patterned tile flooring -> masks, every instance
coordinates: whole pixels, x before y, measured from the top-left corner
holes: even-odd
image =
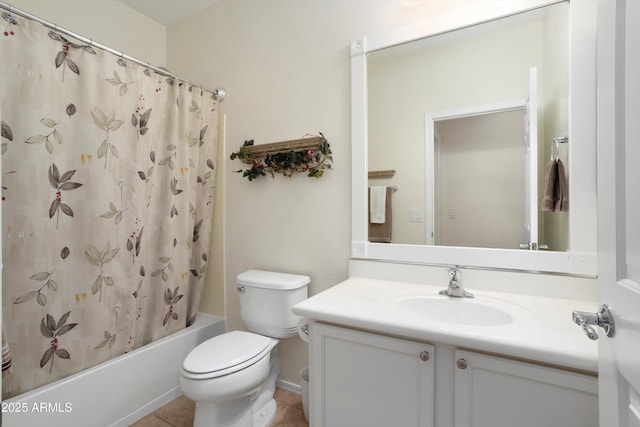
[[[133,424],[131,427],[192,427],[194,418],[195,402],[183,396],[181,396]],[[309,425],[304,416],[301,398],[299,394],[277,387],[275,395],[277,406],[277,413],[271,427],[308,427]]]

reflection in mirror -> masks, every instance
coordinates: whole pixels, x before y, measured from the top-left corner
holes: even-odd
[[[434,128],[434,198],[437,209],[434,213],[434,243],[438,245],[519,249],[519,243],[529,241],[529,232],[527,228],[527,204],[523,195],[525,187],[525,148],[523,142],[525,113],[524,108],[436,121]]]
[[[395,169],[394,177],[369,179],[369,186],[396,186],[399,190],[391,195],[391,243],[517,249],[532,242],[555,251],[566,251],[568,247],[568,215],[564,212],[538,212],[544,186],[544,170],[549,158],[553,138],[568,135],[569,57],[569,5],[565,2],[372,52],[367,53],[368,171]],[[428,131],[429,117],[444,117],[447,111],[468,110],[480,106],[505,104],[530,105],[530,68],[537,68],[537,110],[532,112],[538,121],[536,140],[528,151],[523,108],[496,114],[473,114],[468,117],[435,121],[431,140]],[[489,122],[505,115],[518,115],[517,125]],[[568,173],[568,144],[562,144],[559,155]],[[449,134],[467,132],[463,141],[452,141]],[[484,134],[478,129],[493,130],[496,134]],[[534,203],[533,216],[528,207],[532,199]],[[464,129],[471,122],[480,128]],[[537,231],[533,237],[528,231]]]

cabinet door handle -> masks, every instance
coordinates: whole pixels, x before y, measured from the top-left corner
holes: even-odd
[[[461,358],[457,360],[456,365],[459,369],[466,369],[468,365],[466,361],[466,360]]]
[[[419,355],[420,360],[426,362],[430,360],[430,356],[429,352],[425,351],[422,351]]]

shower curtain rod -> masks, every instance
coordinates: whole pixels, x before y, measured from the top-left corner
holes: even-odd
[[[201,85],[194,84],[175,75],[165,68],[157,67],[138,59],[125,54],[121,51],[119,51],[93,41],[93,40],[85,37],[61,27],[55,24],[38,17],[4,2],[0,1],[0,8],[6,10],[10,15],[15,14],[41,24],[48,28],[74,38],[89,45],[111,53],[124,59],[138,64],[144,66],[158,74],[176,79],[176,80],[198,87],[204,91],[212,93],[213,100],[222,101],[226,98],[226,91],[224,88],[210,89],[206,88]]]

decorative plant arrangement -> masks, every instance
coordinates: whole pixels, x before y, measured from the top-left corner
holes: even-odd
[[[326,169],[330,169],[333,161],[330,146],[323,134],[319,132],[320,136],[313,136],[296,140],[260,145],[255,146],[253,140],[245,141],[239,150],[229,155],[232,160],[237,158],[247,164],[252,165],[247,169],[234,171],[240,173],[251,181],[261,176],[269,174],[273,177],[278,173],[290,178],[295,173],[306,173],[308,177],[320,178]]]

